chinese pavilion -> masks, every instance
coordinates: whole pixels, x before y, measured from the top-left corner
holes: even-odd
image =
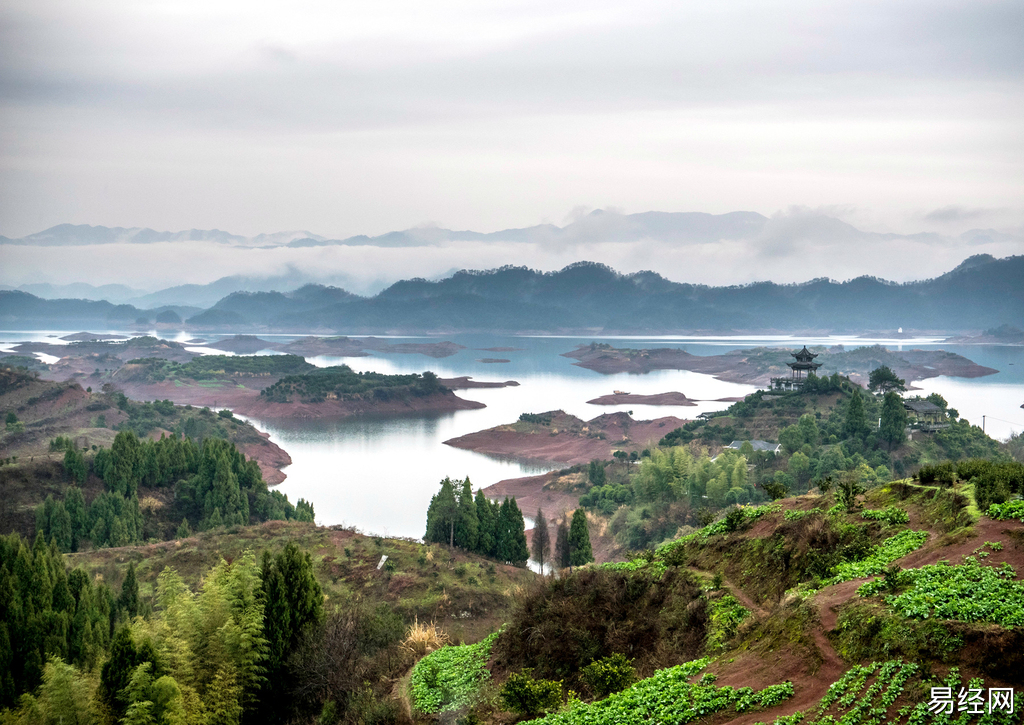
[[[796,360],[787,364],[792,370],[792,375],[793,379],[802,379],[805,373],[816,371],[823,364],[813,362],[813,359],[819,355],[809,352],[805,345],[801,351],[795,353],[791,353]]]
[[[801,350],[792,354],[796,361],[785,363],[792,369],[791,378],[771,378],[769,391],[778,391],[797,390],[804,384],[806,374],[817,370],[823,364],[812,362],[818,355],[809,351],[805,345]]]

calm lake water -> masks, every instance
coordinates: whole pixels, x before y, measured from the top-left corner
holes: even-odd
[[[394,536],[420,537],[424,530],[426,506],[443,476],[470,477],[475,489],[504,479],[543,472],[556,466],[523,461],[505,460],[444,446],[444,440],[516,420],[521,413],[561,409],[586,420],[614,410],[630,410],[638,420],[673,415],[684,419],[729,406],[713,399],[740,396],[754,391],[755,387],[719,381],[707,375],[682,371],[658,371],[642,375],[603,375],[574,366],[572,359],[560,356],[579,344],[600,341],[623,347],[676,347],[701,356],[754,346],[845,345],[847,349],[879,343],[893,349],[945,349],[1001,371],[997,374],[972,380],[940,377],[914,383],[923,393],[939,392],[968,419],[980,425],[984,414],[987,433],[1002,439],[1024,427],[1024,347],[944,345],[935,338],[895,340],[836,337],[517,337],[482,335],[456,335],[443,338],[467,347],[453,356],[437,360],[418,354],[376,354],[357,358],[316,357],[309,360],[320,366],[347,364],[357,370],[390,373],[434,371],[441,377],[470,376],[479,381],[518,380],[519,387],[459,390],[458,396],[485,403],[485,409],[395,418],[363,417],[334,422],[251,420],[292,456],[293,464],[285,469],[288,479],[278,488],[294,501],[302,497],[314,502],[319,524],[351,524],[366,532]],[[616,389],[642,394],[678,391],[702,402],[695,406],[594,406],[585,402]],[[0,331],[0,350],[19,340],[54,341],[68,332],[38,331],[33,333]],[[288,341],[296,336],[261,335],[265,340]],[[440,338],[402,338],[395,341],[430,342]],[[483,363],[484,358],[508,359],[509,363]],[[215,342],[196,351],[215,352]],[[519,348],[512,351],[488,351],[496,347]],[[184,333],[176,339],[184,341],[193,336]]]

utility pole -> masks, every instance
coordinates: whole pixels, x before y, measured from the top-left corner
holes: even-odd
[[[983,434],[985,431],[986,416],[984,415],[983,415]]]

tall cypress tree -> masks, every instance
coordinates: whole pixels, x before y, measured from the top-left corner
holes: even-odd
[[[118,601],[118,606],[122,611],[126,613],[129,619],[135,617],[138,613],[139,596],[138,589],[138,584],[134,562],[129,564],[128,570],[122,585],[121,592]]]
[[[582,508],[577,508],[573,515],[568,535],[569,551],[569,562],[571,566],[580,566],[593,561],[593,554],[589,534],[586,515]]]
[[[494,557],[496,548],[495,528],[496,522],[491,505],[479,488],[475,497],[478,520],[478,539],[476,552],[485,556]]]
[[[455,522],[458,512],[458,502],[456,497],[453,483],[447,476],[441,483],[441,490],[431,498],[427,514],[427,527],[424,537],[424,541],[454,545],[454,534]]]
[[[843,426],[843,432],[844,438],[850,438],[861,439],[866,435],[868,428],[866,420],[863,400],[859,389],[855,389],[849,401]]]
[[[454,544],[468,551],[477,551],[479,532],[479,519],[471,488],[470,478],[467,476],[462,485],[458,500],[458,508],[455,525],[454,538]]]
[[[264,604],[263,635],[268,645],[268,656],[266,666],[266,677],[261,688],[260,701],[261,721],[286,722],[296,713],[296,698],[290,693],[296,678],[287,663],[292,653],[297,650],[304,637],[323,620],[323,591],[316,580],[310,555],[301,551],[295,543],[291,541],[276,558],[264,551],[261,575]]]
[[[532,550],[533,558],[540,566],[542,574],[544,565],[550,553],[550,537],[547,522],[542,509],[538,508],[536,515],[532,536]]]
[[[526,543],[525,532],[525,523],[514,497],[507,497],[501,505],[499,517],[499,526],[498,559],[520,567],[524,566],[529,557],[529,550]]]
[[[555,554],[555,558],[554,562],[559,568],[563,569],[570,566],[569,526],[566,519],[566,515],[564,512],[559,520],[556,535]]]

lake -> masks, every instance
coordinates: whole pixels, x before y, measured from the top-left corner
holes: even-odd
[[[573,365],[573,360],[560,355],[585,342],[607,342],[618,347],[674,347],[702,356],[755,346],[845,345],[847,349],[878,343],[893,349],[944,349],[1001,371],[997,374],[978,379],[938,378],[915,382],[923,395],[937,391],[968,420],[980,425],[984,415],[987,433],[1003,439],[1024,427],[1024,347],[943,345],[935,338],[892,340],[836,336],[674,337],[606,337],[455,335],[442,338],[395,338],[395,342],[450,340],[466,347],[451,357],[436,360],[419,354],[376,354],[356,358],[310,357],[310,362],[322,366],[347,364],[357,370],[396,373],[434,371],[441,377],[470,376],[479,381],[518,380],[519,387],[459,390],[456,395],[486,404],[483,409],[396,418],[362,417],[332,422],[251,420],[291,455],[294,463],[285,469],[288,479],[278,488],[293,501],[301,497],[314,502],[318,524],[350,524],[365,532],[391,536],[419,537],[423,534],[427,504],[445,476],[471,479],[474,488],[487,486],[499,480],[544,472],[557,466],[535,462],[500,459],[443,445],[444,440],[516,420],[521,413],[560,409],[585,419],[616,410],[632,411],[634,419],[648,419],[670,415],[687,418],[729,406],[713,399],[741,396],[754,391],[756,387],[717,380],[710,376],[686,371],[657,371],[646,374],[603,375]],[[618,389],[645,395],[678,390],[692,399],[704,399],[696,407],[624,405],[599,407],[585,402]],[[0,350],[14,342],[28,340],[54,341],[66,332],[0,332]],[[260,335],[265,339],[287,342],[296,335]],[[481,359],[508,359],[508,363],[481,363]],[[215,352],[215,342],[196,351]],[[493,351],[485,348],[518,348],[510,351]],[[177,339],[183,342],[193,335],[183,333]]]

